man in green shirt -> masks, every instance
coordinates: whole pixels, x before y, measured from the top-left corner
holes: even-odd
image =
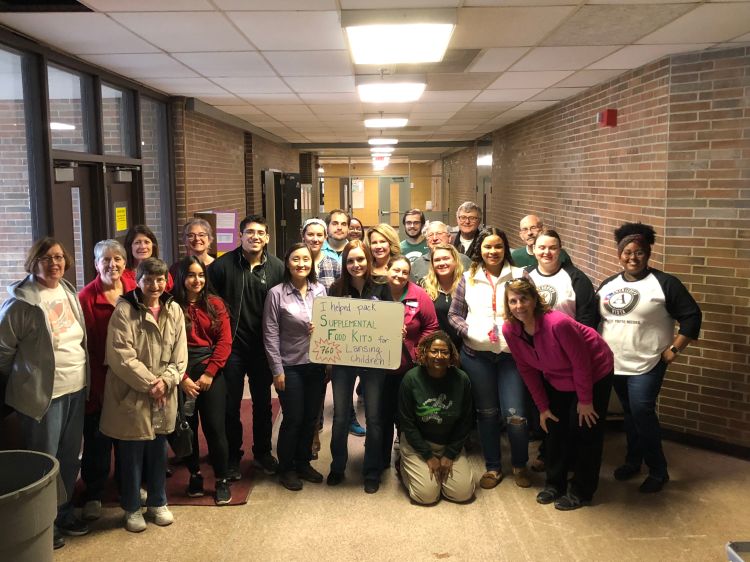
[[[536,215],[528,215],[521,219],[520,224],[519,236],[525,246],[511,250],[511,256],[515,265],[519,267],[533,266],[537,265],[537,260],[533,253],[533,248],[537,235],[544,230],[544,225],[542,220]],[[573,263],[566,251],[562,249],[560,255],[560,263]]]
[[[423,227],[426,221],[424,214],[421,210],[415,208],[405,212],[402,218],[402,223],[404,227],[406,235],[406,239],[400,242],[401,253],[412,263],[421,256],[429,252],[426,240],[422,233]]]

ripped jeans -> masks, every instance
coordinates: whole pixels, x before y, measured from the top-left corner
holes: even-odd
[[[468,374],[471,381],[474,404],[477,414],[477,423],[487,470],[501,471],[501,449],[500,445],[501,425],[500,412],[504,416],[511,450],[511,463],[513,467],[525,467],[528,461],[528,447],[529,443],[525,387],[510,352],[497,354],[485,351],[467,351],[465,347],[460,353],[462,369]]]

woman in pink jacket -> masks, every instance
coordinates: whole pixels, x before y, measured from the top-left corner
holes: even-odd
[[[502,332],[523,379],[540,413],[540,425],[546,433],[547,476],[545,488],[537,495],[537,502],[543,504],[554,503],[556,509],[566,511],[589,505],[597,488],[603,448],[604,421],[612,385],[614,364],[613,353],[595,330],[577,322],[562,312],[551,310],[540,297],[534,284],[528,279],[515,279],[506,283],[504,299],[505,321]],[[566,443],[576,442],[577,454],[573,461],[574,466],[567,467]],[[575,472],[568,486],[567,475],[569,468]]]

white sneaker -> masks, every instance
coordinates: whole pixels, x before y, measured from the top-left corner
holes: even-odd
[[[91,500],[87,501],[82,509],[82,519],[86,521],[93,521],[99,519],[101,516],[101,502],[98,500]]]
[[[126,512],[124,518],[125,527],[128,531],[136,533],[144,531],[146,528],[146,522],[141,511],[139,510],[132,512]]]
[[[154,519],[154,523],[160,526],[167,526],[173,523],[174,519],[173,515],[166,505],[158,507],[148,507],[147,510],[146,515]]]
[[[147,502],[148,494],[147,495],[147,490],[141,487],[139,492],[140,494],[140,500],[141,506],[145,506]]]

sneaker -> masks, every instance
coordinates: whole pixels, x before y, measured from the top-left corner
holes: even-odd
[[[57,524],[57,527],[63,535],[72,536],[82,536],[88,534],[90,530],[87,524],[82,520],[72,516],[70,519]]]
[[[215,487],[215,505],[226,505],[230,503],[232,499],[230,487],[226,479],[216,480]]]
[[[513,474],[514,480],[516,485],[523,488],[527,488],[531,486],[531,482],[529,470],[525,467],[513,467]]]
[[[365,493],[369,494],[373,494],[378,492],[380,483],[377,479],[365,479],[364,484],[364,489]]]
[[[254,459],[253,464],[257,467],[262,469],[265,474],[269,475],[273,475],[277,473],[278,469],[278,462],[276,458],[271,455],[270,451]]]
[[[166,505],[162,506],[156,507],[148,507],[146,513],[147,516],[153,518],[155,524],[162,526],[167,526],[173,523],[174,519],[173,515]]]
[[[292,470],[285,471],[280,474],[279,481],[287,490],[294,491],[299,491],[303,489],[303,484],[296,472]]]
[[[344,473],[330,472],[326,480],[327,486],[335,486],[340,484],[344,479]]]
[[[229,461],[227,469],[227,480],[235,482],[242,480],[242,475],[239,466],[239,461]]]
[[[556,488],[552,487],[546,487],[536,495],[536,500],[538,504],[546,505],[552,503],[556,500],[562,495]]]
[[[567,494],[562,496],[557,499],[554,504],[555,509],[563,511],[568,511],[577,509],[591,504],[590,500],[585,500],[572,493]]]
[[[144,531],[146,528],[146,522],[141,511],[139,510],[132,512],[126,512],[124,518],[125,528],[129,531],[135,533]]]
[[[61,548],[65,546],[65,540],[61,532],[60,532],[55,525],[53,539],[53,549],[56,550]]]
[[[362,427],[356,419],[350,424],[349,433],[354,436],[358,437],[362,437],[366,436],[366,429]]]
[[[322,483],[324,478],[322,474],[316,470],[309,464],[297,469],[296,473],[300,479],[313,483]]]
[[[141,506],[145,506],[147,502],[148,495],[146,489],[145,489],[141,487],[139,493],[140,502]]]
[[[99,519],[101,516],[101,501],[97,500],[88,500],[84,505],[82,509],[82,519],[86,521],[93,521]]]
[[[666,483],[669,481],[669,476],[666,476],[662,479],[649,475],[639,487],[639,492],[644,493],[657,493],[661,491]]]
[[[637,467],[626,463],[620,466],[614,470],[614,478],[619,481],[625,481],[630,479],[640,473],[640,466]]]
[[[202,475],[198,473],[195,473],[190,475],[189,483],[187,491],[187,495],[190,497],[202,497],[205,493],[203,487],[203,479]]]

